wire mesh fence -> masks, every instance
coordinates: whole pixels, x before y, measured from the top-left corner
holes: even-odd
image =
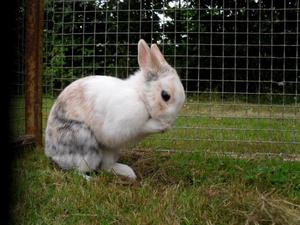
[[[210,0],[196,1],[174,0],[153,1],[137,0],[120,1],[100,0],[46,0],[45,5],[43,102],[44,123],[54,99],[64,87],[78,78],[94,74],[115,76],[124,79],[138,69],[137,56],[137,43],[142,37],[149,43],[157,43],[170,64],[176,68],[184,86],[188,98],[173,130],[164,134],[154,135],[144,140],[137,147],[141,149],[150,149],[188,151],[215,151],[291,153],[300,152],[300,135],[299,78],[299,0],[280,1],[244,0],[240,1]]]
[[[14,63],[13,74],[14,74],[14,78],[10,87],[10,91],[9,95],[13,98],[12,99],[9,111],[10,115],[11,114],[10,118],[11,130],[10,132],[12,135],[11,139],[21,136],[25,134],[25,96],[24,98],[25,92],[25,59],[24,61],[25,55],[25,13],[24,0],[18,0],[17,3],[19,7],[16,12],[16,17],[15,24],[14,28],[17,35],[14,41],[17,51],[14,55],[16,56]]]

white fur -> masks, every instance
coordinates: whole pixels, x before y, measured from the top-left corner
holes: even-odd
[[[76,167],[81,171],[87,171],[94,170],[101,162],[101,168],[134,179],[136,176],[131,168],[126,165],[116,163],[118,153],[118,149],[131,142],[136,141],[148,134],[166,131],[171,127],[184,103],[185,99],[184,89],[176,72],[166,61],[156,45],[152,45],[151,50],[144,41],[140,40],[138,47],[138,60],[141,69],[127,79],[123,80],[114,77],[104,76],[91,76],[79,79],[68,86],[62,94],[64,99],[68,99],[68,95],[63,93],[72,93],[73,97],[77,102],[76,91],[81,92],[80,99],[77,104],[71,104],[70,108],[66,109],[68,115],[73,115],[73,119],[85,122],[90,128],[95,136],[97,141],[103,146],[107,146],[109,150],[99,150],[99,155],[92,153],[88,154],[83,157],[79,155],[67,156],[51,156],[60,164],[66,167]],[[170,101],[166,102],[162,99],[161,94],[162,90],[172,93]],[[92,110],[88,111],[87,106],[80,108],[80,102],[82,102],[82,98],[84,98],[83,104],[87,102],[90,109],[92,105]]]
[[[62,156],[60,155],[56,155],[52,156],[52,159],[56,162],[64,169],[69,169],[76,168],[80,171],[83,172],[87,172],[91,171],[96,170],[99,165],[101,161],[102,157],[100,153],[98,154],[91,152],[89,152],[89,153],[83,156],[79,154],[66,154]]]
[[[97,138],[100,142],[113,148],[118,148],[131,141],[132,141],[144,132],[149,133],[158,132],[168,128],[167,124],[165,127],[157,121],[156,126],[151,121],[152,126],[147,126],[149,116],[146,107],[140,98],[138,91],[126,81],[111,77],[101,76],[92,76],[84,82],[88,88],[86,90],[86,95],[87,99],[94,99],[94,118],[95,122],[101,121],[101,124],[94,123],[90,126],[97,126],[96,130],[101,126],[101,131]]]
[[[107,171],[112,172],[118,175],[126,177],[130,179],[135,180],[137,178],[133,170],[127,165],[119,163],[115,163],[112,167],[112,168]]]

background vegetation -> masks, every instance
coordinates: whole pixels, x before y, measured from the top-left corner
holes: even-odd
[[[148,42],[159,44],[168,61],[177,68],[188,94],[211,93],[218,93],[223,100],[232,96],[256,103],[294,103],[300,100],[297,94],[299,75],[297,71],[299,64],[297,43],[298,13],[296,0],[280,1],[251,0],[235,1],[212,0],[194,1],[174,0],[156,1],[141,1],[137,0],[123,1],[60,1],[47,0],[47,6],[45,36],[45,74],[44,78],[45,92],[52,94],[58,91],[73,80],[90,74],[111,75],[124,78],[134,72],[138,67],[136,55],[138,39],[143,38]]]
[[[12,165],[11,212],[11,224],[187,224],[281,224],[291,225],[300,224],[300,178],[299,149],[300,132],[299,119],[299,47],[299,1],[294,0],[280,1],[250,0],[232,1],[212,0],[194,1],[157,0],[149,1],[139,0],[121,1],[98,0],[92,1],[62,1],[46,0],[43,91],[43,119],[44,126],[54,98],[71,81],[90,74],[109,75],[125,78],[137,69],[136,44],[140,38],[159,44],[167,59],[178,71],[189,97],[187,102],[173,130],[164,134],[159,134],[146,139],[130,151],[125,152],[119,161],[132,165],[139,178],[135,183],[104,172],[92,174],[92,180],[88,182],[75,171],[63,171],[54,166],[45,156],[42,149],[26,149],[18,152]],[[11,91],[18,96],[12,103],[11,122],[12,134],[24,133],[24,68],[22,63],[24,54],[24,7],[20,7],[17,19],[20,51],[16,63],[16,81]],[[156,149],[169,151],[157,152]]]

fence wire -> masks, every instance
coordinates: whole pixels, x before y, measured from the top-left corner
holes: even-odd
[[[23,136],[25,133],[25,96],[24,98],[25,92],[25,63],[24,59],[25,53],[25,9],[24,5],[25,1],[23,0],[18,0],[17,3],[18,7],[15,14],[16,16],[14,24],[14,30],[17,35],[13,41],[15,46],[16,51],[14,54],[15,57],[13,70],[13,77],[12,82],[10,86],[10,93],[8,93],[11,98],[10,106],[9,110],[10,116],[10,129],[11,139],[13,140],[20,136]]]
[[[188,98],[173,130],[162,135],[154,135],[141,142],[137,148],[184,151],[207,151],[300,153],[299,56],[299,0],[276,1],[248,0],[239,1],[211,0],[196,1],[174,0],[153,1],[137,0],[120,1],[100,0],[46,0],[43,89],[44,93],[44,119],[46,119],[53,101],[66,85],[78,78],[94,74],[115,76],[121,78],[127,77],[138,69],[137,56],[137,43],[142,37],[149,43],[157,43],[170,64],[176,68],[184,86]]]

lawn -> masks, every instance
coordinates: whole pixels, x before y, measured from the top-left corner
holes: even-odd
[[[132,166],[138,175],[138,181],[130,182],[114,175],[102,172],[92,175],[92,179],[88,181],[74,171],[65,172],[55,167],[44,155],[42,149],[26,149],[22,152],[19,152],[13,164],[12,211],[12,224],[71,224],[173,224],[284,224],[293,225],[300,224],[300,162],[288,162],[278,158],[269,159],[261,158],[245,160],[198,153],[186,153],[138,152],[130,151],[124,154],[120,160]]]
[[[177,120],[174,129],[164,134],[153,135],[141,143],[140,148],[159,149],[167,149],[185,151],[231,152],[246,153],[300,153],[300,107],[277,105],[263,105],[227,102],[223,103],[219,102],[196,102],[188,101]]]
[[[225,152],[246,153],[251,153],[300,154],[300,106],[276,104],[271,105],[246,103],[241,101],[228,101],[222,102],[219,100],[214,101],[200,100],[189,98],[178,118],[173,129],[163,134],[152,135],[144,140],[136,147],[140,149],[147,149],[189,151],[204,151],[221,153]],[[18,98],[12,103],[12,132],[14,136],[24,133],[24,99]],[[43,98],[43,126],[45,129],[47,116],[53,103],[53,99],[49,98]]]
[[[13,174],[11,224],[164,224],[282,224],[293,225],[300,224],[300,161],[288,161],[286,155],[300,153],[300,108],[292,105],[267,105],[247,104],[240,102],[200,102],[190,98],[178,118],[174,128],[164,134],[157,134],[145,139],[139,144],[124,152],[120,160],[132,166],[138,175],[138,180],[134,182],[103,172],[92,174],[92,178],[89,182],[75,171],[63,171],[54,166],[43,154],[43,149],[27,148],[18,152],[12,166]],[[24,126],[24,102],[19,98],[14,104],[12,130],[14,135],[21,134]],[[47,116],[54,100],[43,98],[43,122],[45,127]],[[250,157],[231,157],[223,153],[234,153],[238,156],[248,153]],[[252,157],[253,153],[264,153]]]

